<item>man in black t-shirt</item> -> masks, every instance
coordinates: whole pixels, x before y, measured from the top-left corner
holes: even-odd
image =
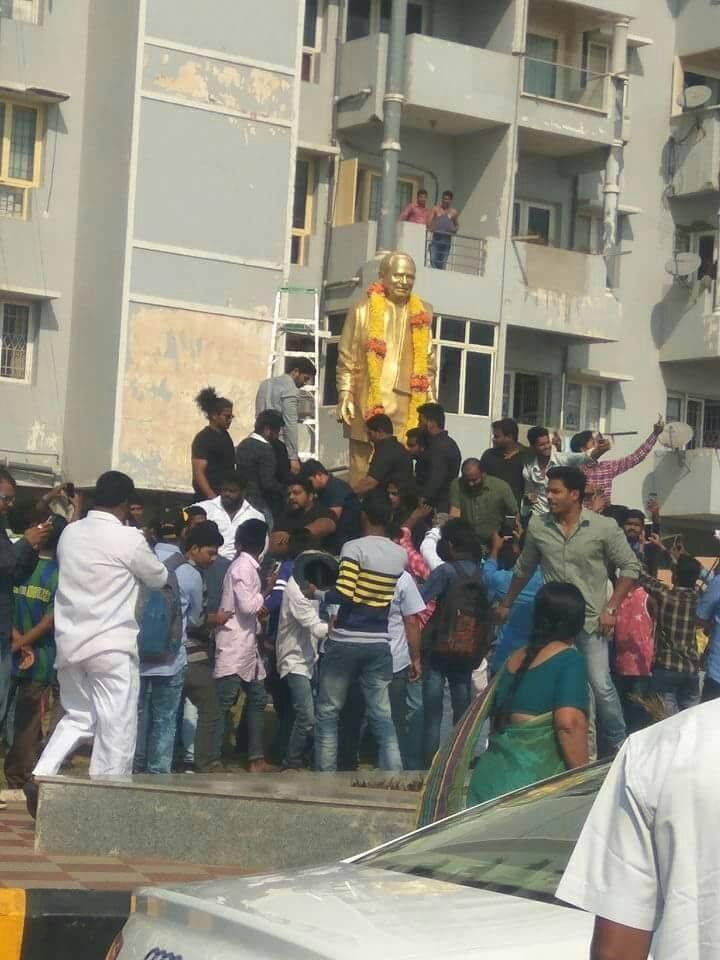
[[[402,496],[415,491],[415,482],[412,458],[405,447],[394,437],[392,420],[386,414],[377,414],[368,420],[366,426],[368,437],[374,448],[367,475],[355,487],[356,492],[362,496],[379,487],[385,491],[388,484],[395,484]]]
[[[462,457],[458,446],[445,429],[445,410],[439,403],[426,403],[420,407],[418,411],[421,429],[424,433],[426,449],[424,458],[427,469],[420,494],[424,502],[439,512],[447,512],[449,508],[449,494],[451,482],[459,475]]]
[[[335,519],[337,526],[334,537],[326,539],[326,548],[338,555],[344,543],[361,535],[361,508],[359,498],[346,481],[330,474],[323,464],[316,460],[308,460],[302,465],[301,476],[309,480],[315,492],[318,506],[332,515]]]
[[[482,469],[489,475],[504,480],[511,488],[518,504],[522,504],[524,493],[524,482],[523,469],[531,455],[530,449],[518,442],[519,431],[517,422],[510,418],[504,418],[492,423],[493,439],[493,446],[484,452],[480,461]]]
[[[314,539],[319,549],[328,549],[327,542],[331,540],[336,531],[337,525],[333,514],[319,505],[311,482],[307,479],[296,477],[291,482],[288,488],[287,508],[274,527],[270,542],[271,552],[276,556],[284,556],[287,550],[290,535],[301,530],[307,530]]]

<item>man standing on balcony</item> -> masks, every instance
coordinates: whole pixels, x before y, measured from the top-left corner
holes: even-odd
[[[401,213],[399,219],[406,222],[427,226],[430,213],[428,206],[427,208],[428,192],[424,188],[417,191],[416,201],[408,203]]]
[[[452,190],[445,190],[442,195],[440,205],[436,205],[431,209],[428,222],[428,229],[432,235],[430,243],[430,259],[432,268],[445,270],[452,244],[452,237],[457,233],[459,226],[459,212],[452,206],[453,196]]]

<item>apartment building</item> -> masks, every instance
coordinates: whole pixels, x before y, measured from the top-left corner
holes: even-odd
[[[0,295],[2,347],[0,365],[0,458],[11,465],[20,482],[40,484],[58,475],[88,486],[106,468],[126,469],[142,489],[189,491],[189,443],[202,422],[191,398],[208,382],[236,401],[243,430],[249,427],[256,385],[266,372],[271,304],[290,257],[291,203],[297,140],[301,60],[302,5],[295,0],[206,0],[71,0],[0,0]]]
[[[189,489],[188,443],[202,423],[192,407],[192,393],[209,381],[237,401],[236,439],[250,428],[253,392],[267,361],[273,292],[283,281],[320,291],[325,332],[320,383],[320,454],[329,466],[343,466],[346,448],[334,416],[337,341],[346,310],[376,273],[390,0],[234,0],[205,0],[202,19],[191,0],[51,4],[46,0],[0,0],[0,97],[6,105],[0,188],[0,295],[3,299],[0,456],[31,468],[57,471],[84,483],[110,465],[129,470],[145,489]],[[397,245],[416,257],[418,292],[434,306],[440,362],[438,392],[465,455],[484,450],[496,415],[556,426],[568,435],[585,428],[639,432],[615,444],[621,454],[643,439],[659,414],[691,424],[695,436],[685,451],[660,450],[616,484],[616,500],[636,504],[655,491],[670,522],[699,527],[720,514],[720,334],[715,279],[717,257],[720,79],[720,7],[711,0],[408,0],[398,210],[422,186],[432,201],[451,188],[461,224],[445,271],[431,267],[424,227],[399,223]],[[685,253],[701,259],[691,274],[677,273]]]

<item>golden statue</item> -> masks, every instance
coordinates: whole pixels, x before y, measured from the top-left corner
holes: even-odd
[[[408,254],[394,252],[383,257],[379,265],[379,281],[370,286],[364,299],[350,308],[342,331],[337,362],[338,421],[344,423],[344,435],[349,438],[350,483],[354,484],[366,475],[372,449],[367,436],[366,421],[377,412],[390,416],[396,437],[404,444],[406,431],[418,425],[418,407],[434,398],[436,363],[432,334],[432,307],[413,293],[416,274],[415,262]]]

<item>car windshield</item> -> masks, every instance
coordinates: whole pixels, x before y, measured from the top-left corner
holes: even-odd
[[[540,900],[551,901],[593,802],[609,768],[603,764],[574,772],[506,797],[492,804],[475,808],[356,861],[364,865]]]

